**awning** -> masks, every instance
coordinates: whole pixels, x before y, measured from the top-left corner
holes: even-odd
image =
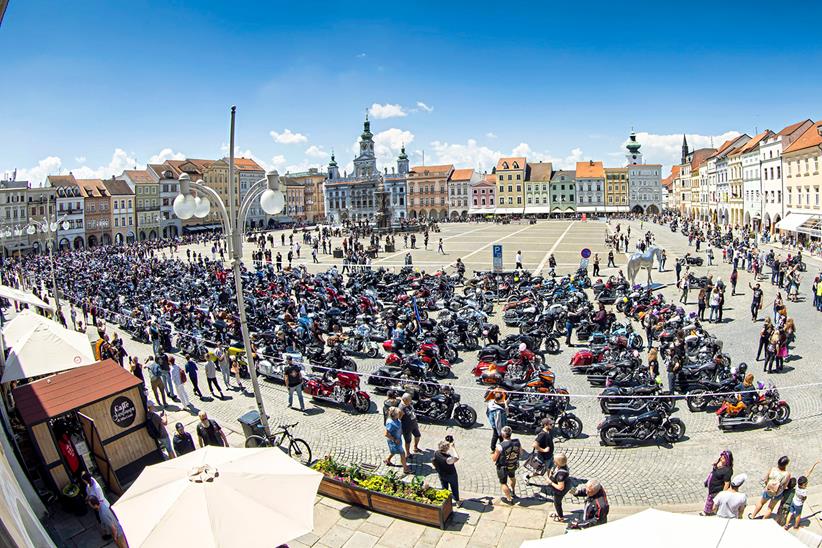
[[[468,214],[471,215],[494,214],[494,208],[471,208],[468,210]]]
[[[598,206],[580,206],[575,209],[578,212],[594,213],[592,212],[601,213],[605,212],[605,205],[600,205]]]
[[[783,219],[778,222],[775,228],[779,230],[784,230],[794,232],[804,223],[813,216],[809,214],[795,213],[791,212]]]
[[[0,297],[26,304],[52,312],[54,311],[54,307],[30,293],[4,285],[0,285]]]
[[[497,207],[494,211],[495,214],[523,214],[524,210],[524,207],[501,208]]]
[[[547,214],[551,212],[550,206],[526,206],[524,213],[527,214]]]

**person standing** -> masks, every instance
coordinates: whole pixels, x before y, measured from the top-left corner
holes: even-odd
[[[502,430],[507,424],[507,404],[504,393],[500,391],[495,391],[492,398],[487,405],[486,415],[492,430],[491,449],[492,452],[496,450],[497,443],[501,435]]]
[[[205,411],[200,411],[198,415],[200,421],[196,429],[198,437],[199,446],[203,447],[207,445],[213,446],[228,447],[227,437],[217,422],[213,419],[209,419]]]
[[[767,346],[773,331],[773,327],[770,318],[766,317],[762,327],[760,331],[758,348],[756,357],[756,361],[759,361],[762,355],[763,349],[765,352],[765,356],[767,359]]]
[[[413,453],[423,453],[419,448],[419,442],[421,438],[421,434],[419,428],[415,411],[413,405],[412,397],[410,393],[404,393],[401,398],[399,409],[402,413],[401,419],[403,439],[404,438],[405,451],[409,459],[413,456],[411,450],[411,445],[412,437],[414,442]]]
[[[761,288],[759,282],[752,286],[750,282],[748,284],[750,289],[752,290],[751,314],[752,321],[758,321],[758,311],[762,308],[763,296],[763,292]]]
[[[745,473],[736,475],[732,478],[727,489],[716,494],[714,498],[713,504],[711,512],[719,517],[727,519],[741,519],[747,502],[747,495],[739,492],[739,488],[743,485],[747,478]]]
[[[733,457],[731,452],[727,450],[722,452],[716,462],[713,464],[711,472],[705,482],[708,492],[704,506],[703,511],[700,515],[707,516],[714,514],[714,500],[717,494],[728,489],[733,475]]]
[[[442,441],[438,444],[438,450],[434,453],[433,460],[433,465],[438,475],[442,489],[450,489],[457,507],[461,506],[459,494],[459,486],[457,470],[455,464],[460,458],[457,453],[453,437],[447,435],[446,440]]]
[[[197,364],[190,355],[185,355],[186,361],[184,368],[186,374],[188,378],[191,383],[193,391],[201,400],[203,397],[199,387],[198,380],[198,371]]]
[[[187,380],[185,373],[181,367],[176,362],[175,357],[171,356],[169,357],[170,367],[170,372],[175,389],[178,395],[183,408],[188,408],[191,404],[186,390],[184,385]]]
[[[159,366],[160,375],[162,379],[167,393],[174,402],[178,400],[173,388],[173,381],[171,375],[171,366],[168,354],[163,353],[156,357],[156,360]]]
[[[675,269],[676,279],[677,283],[679,283],[681,275],[682,266],[682,262],[680,260],[676,260],[678,261],[675,261]]]
[[[783,456],[778,459],[777,466],[770,468],[764,479],[765,487],[760,499],[757,503],[752,514],[747,515],[750,520],[756,518],[763,506],[767,507],[761,519],[768,519],[782,494],[792,475],[787,470],[790,460],[787,456]]]
[[[600,262],[599,258],[598,253],[595,253],[594,257],[592,275],[595,277],[599,276],[600,268]]]
[[[515,498],[518,498],[515,491],[516,487],[516,479],[515,475],[519,465],[519,459],[522,452],[522,448],[518,439],[512,439],[512,429],[508,425],[502,428],[500,443],[496,447],[494,452],[491,457],[496,466],[497,474],[503,495],[502,501],[509,505],[513,503]]]
[[[735,265],[730,276],[730,282],[732,286],[732,296],[736,296],[736,288],[738,280],[738,271]]]
[[[438,244],[438,248],[437,250],[438,254],[443,254],[444,256],[443,242],[443,238],[439,238]]]
[[[700,321],[705,321],[704,315],[707,303],[707,287],[702,287],[699,291],[697,300],[698,310],[698,317]]]
[[[711,292],[709,299],[710,311],[709,322],[713,322],[718,320],[718,316],[721,293],[719,286],[715,286]]]
[[[667,256],[666,252],[664,249],[661,251],[661,255],[659,261],[659,267],[658,271],[661,273],[664,272],[665,262],[666,264]]]
[[[222,347],[218,347],[215,353],[216,358],[225,384],[226,384],[227,389],[231,388],[231,382],[230,384],[231,374],[231,364],[226,352]]]
[[[402,413],[398,407],[391,407],[388,411],[388,419],[385,425],[384,435],[387,441],[389,452],[389,456],[384,461],[385,466],[393,466],[392,459],[394,455],[399,455],[401,460],[404,474],[411,474],[412,472],[407,463],[407,458],[406,453],[403,447],[401,418]]]
[[[305,413],[305,408],[303,394],[302,390],[303,386],[303,382],[302,371],[299,365],[293,364],[291,356],[286,356],[283,372],[283,376],[288,392],[288,407],[293,409],[293,396],[296,391],[301,411]]]
[[[167,401],[165,388],[160,369],[159,364],[153,360],[153,357],[149,356],[146,363],[146,369],[148,369],[151,389],[154,395],[155,400],[159,403],[162,398],[162,407],[168,406]]]
[[[616,268],[616,265],[614,261],[614,255],[613,250],[609,250],[608,257],[608,261],[607,266]]]
[[[553,459],[554,464],[548,473],[548,479],[547,492],[552,498],[555,510],[550,516],[555,522],[564,522],[564,516],[562,504],[563,499],[570,488],[570,476],[567,464],[567,456],[563,453],[557,453]]]
[[[517,270],[521,270],[523,269],[522,262],[522,254],[520,250],[518,250],[515,256],[515,269]]]
[[[216,388],[220,395],[220,400],[224,399],[224,395],[217,380],[217,358],[212,354],[210,352],[205,364],[205,371],[207,380],[207,384],[212,396],[216,397],[214,390]]]
[[[541,422],[542,427],[537,435],[533,444],[533,450],[542,466],[543,470],[551,469],[554,465],[554,442],[552,429],[554,420],[549,417],[544,417]]]
[[[192,437],[185,429],[184,425],[179,421],[175,426],[176,431],[172,441],[173,446],[176,453],[179,456],[195,451],[196,448]]]
[[[160,446],[166,453],[169,459],[175,458],[175,453],[168,433],[166,427],[168,423],[167,418],[164,411],[158,414],[155,404],[149,402],[146,419],[148,432],[150,436],[158,442]]]
[[[126,548],[128,547],[123,530],[118,521],[109,504],[104,503],[95,496],[88,497],[88,503],[91,508],[97,512],[101,523],[104,529],[119,548]]]
[[[689,288],[689,281],[687,277],[683,277],[679,283],[681,291],[681,295],[679,301],[679,302],[687,305],[688,296]]]

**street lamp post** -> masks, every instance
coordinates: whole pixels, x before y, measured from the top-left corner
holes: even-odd
[[[188,173],[182,173],[179,178],[179,193],[173,203],[174,212],[181,219],[185,220],[194,216],[204,219],[209,213],[212,201],[215,205],[221,217],[232,265],[240,324],[249,372],[260,417],[266,435],[271,434],[258,381],[247,322],[241,273],[242,247],[245,219],[253,203],[258,199],[262,209],[268,214],[273,215],[282,211],[284,204],[284,198],[280,188],[279,174],[275,171],[269,172],[266,177],[255,182],[249,189],[238,211],[235,199],[236,191],[234,159],[234,139],[236,106],[231,106],[230,133],[228,208],[216,192],[201,181],[192,182]]]

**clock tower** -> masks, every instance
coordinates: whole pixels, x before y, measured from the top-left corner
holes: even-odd
[[[629,137],[629,141],[626,146],[628,152],[626,156],[629,165],[634,165],[643,164],[642,153],[638,151],[641,147],[640,143],[638,143],[636,139],[636,135],[633,131]]]

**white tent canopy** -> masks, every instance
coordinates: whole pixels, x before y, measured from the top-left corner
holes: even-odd
[[[689,548],[700,547],[733,548],[753,546],[767,546],[783,548],[803,548],[804,544],[782,528],[773,520],[741,520],[673,513],[650,509],[612,522],[580,531],[569,531],[566,535],[523,542],[520,548],[588,548],[592,546],[629,546],[633,548]]]
[[[55,310],[54,306],[47,303],[30,293],[5,285],[0,285],[0,297],[37,307],[52,312]]]
[[[784,230],[792,232],[796,232],[799,227],[812,217],[810,216],[812,215],[792,212],[788,214],[785,218],[776,223],[776,228],[780,230]]]
[[[201,548],[232,546],[247,548],[270,548],[290,541],[313,530],[314,499],[323,475],[291,459],[278,448],[228,448],[208,446],[183,456],[147,467],[127,491],[113,506],[131,548],[150,547],[189,546]]]
[[[5,361],[2,382],[6,383],[16,380],[46,375],[91,364],[96,361],[87,335],[67,329],[58,323],[28,310],[24,310],[3,327],[4,346],[11,350]]]

